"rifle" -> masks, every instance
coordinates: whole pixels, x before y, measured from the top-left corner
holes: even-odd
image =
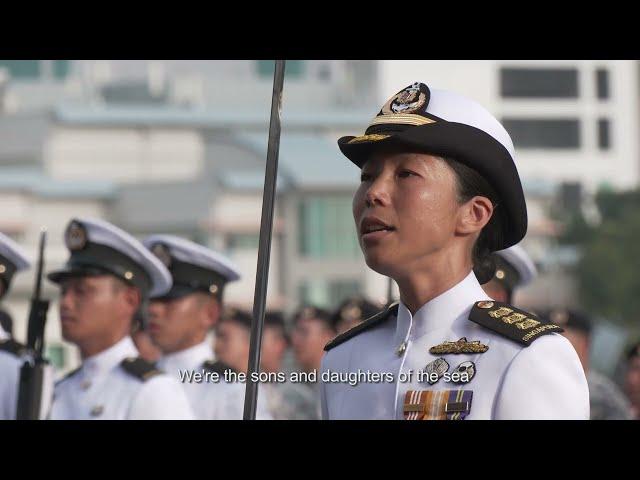
[[[285,64],[285,60],[275,60],[275,68],[270,121],[262,207],[260,234],[253,308],[253,319],[251,331],[248,373],[246,384],[243,420],[255,419],[256,413],[258,386],[257,382],[253,381],[253,374],[259,372],[260,354],[266,299],[274,208],[281,126],[280,120]]]
[[[49,304],[49,300],[41,300],[41,288],[44,263],[44,251],[46,240],[46,231],[43,230],[40,235],[39,254],[34,292],[31,302],[28,324],[27,339],[27,346],[31,355],[21,367],[19,385],[19,389],[16,419],[21,420],[37,420],[43,418],[48,408],[48,401],[42,399],[48,400],[49,394],[47,390],[51,383],[50,381],[52,373],[50,363],[43,357],[45,328]]]

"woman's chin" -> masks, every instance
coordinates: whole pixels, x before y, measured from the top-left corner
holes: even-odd
[[[365,261],[368,267],[379,274],[387,276],[391,276],[393,272],[397,266],[392,260],[389,255],[384,255],[384,252],[379,252],[365,251]]]

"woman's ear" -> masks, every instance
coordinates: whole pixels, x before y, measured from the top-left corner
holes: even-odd
[[[472,234],[481,231],[484,226],[490,221],[494,208],[492,203],[487,197],[481,196],[475,196],[460,207],[460,213],[456,230],[456,233],[464,235]]]

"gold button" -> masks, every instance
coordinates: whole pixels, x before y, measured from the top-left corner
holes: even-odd
[[[484,309],[488,309],[493,307],[494,306],[494,302],[488,301],[482,301],[477,304],[478,307]]]
[[[499,279],[503,279],[505,276],[505,274],[503,270],[497,270],[495,276]]]
[[[396,353],[399,356],[403,355],[406,350],[407,346],[406,342],[403,341],[398,348]]]
[[[209,291],[213,294],[215,294],[218,290],[218,286],[216,285],[212,285],[209,287]]]
[[[0,264],[0,274],[5,273],[6,269],[5,265],[4,264]]]
[[[124,275],[125,279],[130,280],[134,277],[133,273],[129,271],[126,271]]]

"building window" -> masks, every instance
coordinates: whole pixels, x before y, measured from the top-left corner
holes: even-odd
[[[501,96],[507,98],[578,98],[578,73],[576,69],[572,68],[559,69],[525,68],[501,68],[500,73]]]
[[[606,150],[610,149],[610,123],[608,119],[598,119],[598,145],[600,150]]]
[[[303,256],[316,259],[333,258],[356,258],[360,253],[352,212],[352,198],[345,196],[331,197],[327,196],[315,197],[311,196],[302,199],[298,209],[299,227],[299,253]]]
[[[70,60],[55,60],[53,63],[53,75],[55,79],[63,79],[67,77],[69,73],[70,69]]]
[[[305,62],[301,60],[287,60],[285,66],[285,78],[299,78],[303,76],[305,68]],[[273,79],[275,68],[275,60],[258,60],[256,63],[257,72],[260,77],[269,78]]]
[[[596,70],[596,78],[597,98],[601,100],[609,99],[609,74],[608,70],[602,68]]]
[[[530,148],[543,148],[576,149],[580,147],[580,123],[578,119],[524,119],[504,118],[502,121],[503,125],[510,135],[516,147],[525,149]]]
[[[232,251],[245,250],[258,250],[259,246],[259,234],[246,234],[232,234],[228,235],[227,240],[227,250]]]
[[[7,68],[10,77],[18,79],[38,79],[41,73],[39,60],[0,60],[0,68]]]
[[[318,66],[317,75],[319,80],[323,82],[327,82],[330,81],[331,77],[331,66],[327,63],[323,63]]]
[[[576,212],[580,210],[582,203],[582,185],[577,182],[562,182],[560,186],[559,197],[559,202],[563,210],[567,212]]]
[[[315,279],[307,281],[299,285],[299,298],[302,304],[311,304],[322,308],[331,309],[337,308],[342,301],[349,297],[358,295],[362,293],[362,286],[358,280],[337,280]]]

